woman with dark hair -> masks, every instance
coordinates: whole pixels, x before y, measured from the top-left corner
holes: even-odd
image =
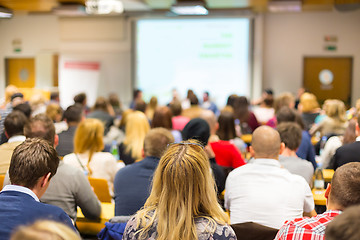
[[[173,130],[172,125],[172,113],[169,107],[163,106],[165,107],[160,107],[156,109],[154,113],[153,118],[151,125],[151,129],[152,128],[162,127],[168,129],[172,134],[175,140],[175,142],[179,142],[183,140],[182,139],[180,131],[176,130]]]
[[[233,109],[234,107],[235,118],[239,120],[240,122],[241,130],[243,134],[251,134],[256,128],[260,126],[253,112],[249,111],[249,103],[246,97],[244,96],[240,96],[235,99]]]

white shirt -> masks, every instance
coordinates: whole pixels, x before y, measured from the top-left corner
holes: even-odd
[[[17,135],[12,137],[11,136],[8,140],[8,143],[17,142],[24,142],[26,139],[26,137],[22,135]]]
[[[108,183],[109,189],[111,196],[113,196],[113,184],[116,172],[123,166],[117,164],[115,157],[111,154],[107,152],[95,152],[92,156],[91,160],[89,165],[92,172],[91,177],[98,178],[106,179]],[[80,169],[80,170],[84,170],[83,167],[89,172],[89,169],[87,169],[87,165],[89,156],[88,152],[85,153],[77,154],[72,153],[67,155],[63,158],[64,163],[74,166]],[[78,157],[81,163],[80,164],[77,158]]]
[[[254,159],[252,162],[233,170],[227,177],[225,190],[225,208],[230,210],[231,224],[247,222],[253,222],[274,228],[279,229],[286,220],[304,216],[302,212],[311,212],[314,208],[314,202],[311,190],[308,184],[303,177],[292,174],[287,170],[282,168],[278,160],[272,159]]]
[[[39,201],[39,200],[35,193],[28,188],[22,186],[16,185],[6,185],[1,192],[6,191],[15,191],[24,193],[29,195],[34,198],[38,203]]]

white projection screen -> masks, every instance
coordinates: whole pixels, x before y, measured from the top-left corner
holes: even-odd
[[[208,91],[212,100],[216,102],[219,107],[224,106],[229,95],[234,94],[250,96],[250,20],[246,18],[219,18],[191,19],[185,18],[183,19],[143,19],[136,21],[135,47],[135,82],[134,87],[142,90],[144,98],[147,102],[153,96],[157,96],[159,103],[163,105],[169,103],[172,97],[172,90],[176,89],[182,98],[186,97],[187,90],[192,88],[201,102],[203,92]]]

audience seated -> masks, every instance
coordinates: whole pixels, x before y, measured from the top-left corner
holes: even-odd
[[[336,217],[330,222],[326,228],[325,232],[325,236],[326,240],[356,240],[360,239],[360,232],[359,228],[360,224],[360,205],[355,205],[357,206],[352,206],[347,208],[343,213]]]
[[[337,169],[335,172],[331,182],[326,189],[325,196],[327,199],[326,208],[327,206],[327,211],[311,218],[297,218],[287,221],[281,228],[277,234],[275,240],[310,240],[315,239],[320,240],[324,239],[326,225],[342,212],[343,210],[355,205],[360,204],[360,163],[349,163]]]
[[[179,142],[183,140],[182,139],[181,132],[177,130],[173,130],[172,127],[172,113],[169,107],[163,106],[164,107],[159,107],[155,110],[151,124],[151,128],[163,127],[164,128],[168,129],[172,133],[175,142]]]
[[[28,225],[20,226],[12,235],[10,240],[81,240],[80,236],[67,226],[61,223],[48,220],[38,220],[34,224],[27,226]]]
[[[118,164],[114,156],[108,152],[100,152],[104,149],[103,138],[104,127],[101,121],[97,119],[86,119],[79,124],[77,129],[75,133],[74,142],[74,153],[69,154],[64,156],[63,160],[65,163],[77,168],[82,171],[86,176],[90,176],[96,178],[102,178],[107,180],[110,194],[113,196],[113,183],[115,175],[118,169],[123,166]]]
[[[53,178],[45,194],[41,198],[42,202],[60,207],[75,221],[77,214],[77,207],[80,207],[84,215],[85,216],[90,219],[96,219],[100,216],[101,208],[100,204],[89,183],[88,180],[80,170],[60,161],[59,165],[57,169],[57,173]],[[56,147],[58,140],[53,123],[45,114],[39,114],[30,119],[28,123],[25,126],[24,131],[26,138],[40,138],[47,141]],[[8,176],[6,177],[3,185],[10,184]]]
[[[218,115],[219,113],[219,111],[215,103],[210,100],[210,96],[208,91],[205,91],[203,94],[203,101],[201,107],[207,110],[211,110],[215,115]]]
[[[249,110],[249,103],[246,97],[245,96],[241,96],[235,98],[233,107],[235,116],[235,118],[239,120],[242,134],[251,134],[256,128],[260,126],[260,125],[255,116],[254,113]]]
[[[183,106],[182,116],[186,117],[190,119],[198,118],[200,116],[204,109],[203,110],[199,104],[199,101],[197,97],[194,93],[193,93],[189,95],[190,107],[188,108],[184,108]]]
[[[307,131],[303,130],[302,129],[302,134],[300,146],[298,148],[296,152],[297,156],[302,159],[305,159],[311,162],[315,170],[317,168],[317,164],[315,160],[315,151],[311,141],[311,137]],[[292,109],[286,106],[283,107],[277,111],[276,115],[277,123],[279,124],[285,122],[295,122],[299,124],[301,126],[302,122],[301,117]]]
[[[316,96],[314,94],[305,92],[301,95],[300,100],[298,107],[298,109],[301,113],[301,116],[303,120],[305,126],[305,130],[309,130],[315,122],[316,117],[319,115],[320,111],[319,104],[318,104]]]
[[[359,159],[360,153],[360,118],[358,118],[356,126],[356,133],[357,137],[355,142],[348,144],[346,144],[337,149],[329,166],[331,168],[335,170],[339,167],[347,163],[352,162],[360,162],[360,157]]]
[[[205,110],[200,117],[206,121],[210,127],[210,131],[209,144],[211,148],[215,155],[215,159],[217,163],[224,168],[229,171],[242,165],[246,164],[243,157],[238,149],[233,144],[228,141],[219,140],[219,136],[216,135],[217,130],[219,125],[213,112],[209,110]]]
[[[12,154],[16,146],[23,142],[26,138],[24,135],[24,127],[27,121],[26,116],[22,112],[18,111],[13,111],[7,116],[4,122],[5,132],[6,136],[9,138],[7,143],[0,145],[0,174],[6,174],[9,168]]]
[[[110,129],[114,122],[114,113],[112,108],[108,101],[103,97],[98,97],[96,100],[95,104],[91,112],[87,114],[87,118],[94,118],[100,120],[104,125],[104,131],[103,135],[106,135]]]
[[[130,219],[126,227],[123,237],[124,240],[133,239],[144,239],[175,240],[180,239],[187,240],[200,239],[204,240],[217,239],[236,239],[234,231],[226,224],[228,217],[218,204],[216,194],[214,187],[214,181],[209,170],[210,166],[206,153],[203,149],[203,145],[195,141],[192,140],[170,145],[160,160],[154,176],[151,193],[144,206],[135,216]]]
[[[230,211],[231,224],[246,222],[254,222],[266,226],[279,229],[285,220],[303,216],[303,214],[311,216],[315,214],[314,207],[314,202],[311,190],[308,184],[303,177],[292,174],[287,170],[282,168],[278,160],[278,156],[282,153],[284,146],[281,142],[280,137],[278,132],[270,127],[266,126],[262,126],[254,131],[250,151],[254,159],[249,163],[230,172],[226,181],[225,202],[225,208]]]
[[[56,151],[47,141],[39,139],[27,139],[15,148],[11,161],[9,171],[9,176],[13,185],[6,185],[0,193],[0,220],[1,224],[0,233],[0,239],[6,240],[10,239],[10,235],[19,225],[30,224],[40,219],[49,219],[65,223],[75,231],[75,229],[69,217],[63,210],[58,207],[41,203],[39,200],[47,189],[52,178],[56,173],[59,161]]]
[[[157,97],[153,96],[152,96],[149,102],[149,103],[146,107],[145,114],[150,121],[152,121],[154,114],[158,106],[158,102]]]
[[[62,122],[63,110],[58,103],[51,103],[47,105],[45,114],[54,122],[56,134],[58,134],[64,131],[68,128],[67,124],[63,121]]]
[[[326,142],[324,147],[320,153],[320,156],[318,162],[321,164],[322,168],[329,168],[331,163],[331,159],[332,159],[337,149],[343,145],[349,144],[355,142],[357,137],[356,132],[356,128],[357,122],[355,119],[351,119],[353,120],[350,120],[347,128],[345,131],[344,135],[330,137]]]
[[[265,124],[271,119],[274,117],[275,111],[273,107],[274,99],[272,92],[272,90],[268,89],[266,89],[263,93],[263,95],[261,99],[259,100],[258,104],[253,104],[256,105],[260,105],[258,106],[254,106],[253,108],[253,112],[255,115],[257,119],[261,124]]]
[[[150,193],[150,189],[152,178],[160,158],[170,142],[171,143],[175,141],[170,131],[164,128],[154,128],[149,131],[145,137],[143,146],[145,158],[138,162],[129,165],[119,170],[115,177],[114,184],[115,206],[115,216],[128,215],[133,215],[143,206]]]
[[[297,123],[289,122],[285,122],[277,125],[277,130],[280,135],[281,141],[284,143],[285,147],[283,151],[279,156],[279,161],[281,165],[291,173],[299,175],[303,177],[309,184],[312,182],[313,178],[314,169],[312,165],[309,161],[300,158],[296,155],[296,151],[300,144],[301,140],[302,130]]]
[[[290,109],[294,109],[295,103],[295,98],[292,94],[288,92],[284,92],[277,97],[275,98],[274,105],[275,116],[269,120],[266,124],[267,125],[271,127],[276,128],[277,122],[277,118],[276,116],[279,110],[283,107],[289,107]]]
[[[209,159],[211,168],[215,179],[218,194],[221,194],[225,187],[226,174],[225,173],[224,168],[217,164],[215,159],[215,155],[212,150],[210,145],[208,145],[208,141],[210,136],[210,128],[208,123],[204,119],[198,118],[190,120],[188,124],[184,127],[182,134],[184,140],[194,139],[199,141],[203,145]]]
[[[174,130],[182,131],[185,126],[190,120],[190,118],[181,115],[182,113],[182,109],[181,102],[177,100],[176,100],[169,104],[173,115],[172,120],[173,131]]]
[[[341,135],[343,135],[348,125],[348,123],[346,117],[346,112],[345,105],[342,101],[335,99],[330,99],[332,100],[327,100],[326,108],[325,109],[326,117],[319,123],[314,125],[309,131],[311,135],[313,135],[317,132],[320,132],[320,136]]]
[[[74,143],[73,143],[75,132],[79,123],[83,120],[83,112],[82,108],[78,105],[70,105],[66,110],[63,115],[63,117],[66,122],[68,126],[68,129],[58,134],[59,138],[59,143],[56,149],[58,153],[58,155],[63,157],[64,156],[73,152],[74,147]]]
[[[131,164],[138,160],[142,158],[142,152],[145,136],[150,129],[150,126],[148,120],[145,115],[145,114],[139,111],[130,112],[126,117],[125,136],[124,141],[120,144],[119,148],[119,152],[120,158],[126,165]]]

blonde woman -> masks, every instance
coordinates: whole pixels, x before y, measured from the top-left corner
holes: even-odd
[[[48,220],[40,220],[29,226],[22,226],[17,229],[11,237],[11,240],[81,240],[80,236],[67,226],[61,223]]]
[[[341,101],[336,99],[326,100],[326,106],[325,111],[326,117],[318,124],[313,126],[309,131],[311,135],[313,135],[317,132],[320,132],[320,136],[339,135],[343,135],[348,125],[347,119],[346,116],[346,111],[345,104]]]
[[[185,240],[190,240],[197,239],[201,240],[210,239],[236,239],[234,231],[226,224],[228,217],[224,212],[218,203],[215,188],[215,183],[211,173],[209,161],[202,145],[193,140],[187,141],[170,145],[160,160],[154,175],[151,193],[144,206],[135,216],[130,219],[126,227],[123,237],[124,240],[130,239]]]
[[[303,114],[301,115],[305,125],[305,129],[308,130],[311,128],[312,124],[314,124],[316,118],[319,114],[321,109],[320,110],[319,104],[315,95],[314,94],[305,92],[301,95],[300,100],[298,107],[298,110]]]
[[[109,187],[110,194],[113,195],[113,183],[115,175],[117,171],[121,166],[117,164],[115,157],[111,154],[107,152],[100,152],[104,149],[103,138],[104,128],[103,124],[100,120],[94,119],[86,119],[80,123],[75,133],[74,140],[74,153],[69,154],[64,157],[63,161],[68,164],[72,165],[84,171],[86,175],[96,178],[102,178],[107,180]]]
[[[145,136],[150,129],[149,121],[143,112],[138,111],[134,111],[127,116],[126,119],[125,133],[125,137],[124,141],[120,144],[119,149],[120,159],[127,165],[132,163],[142,158],[143,156],[142,152]]]

